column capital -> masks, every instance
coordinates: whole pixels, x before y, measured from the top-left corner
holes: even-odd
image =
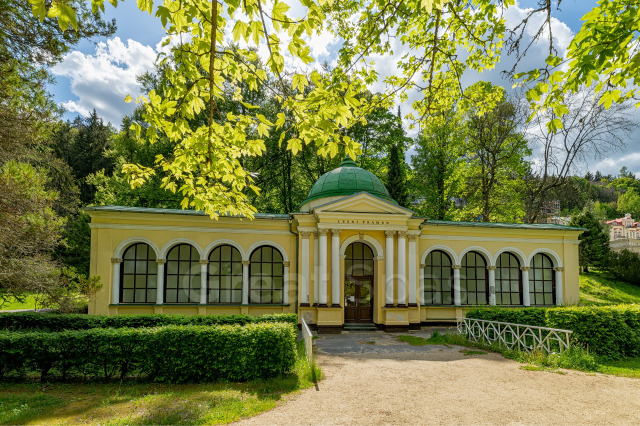
[[[556,271],[560,272],[564,271],[564,268],[562,267],[554,267],[553,269]]]
[[[203,259],[202,259],[199,261],[201,265],[207,265],[209,264],[209,260]]]
[[[111,258],[111,263],[122,263],[123,261],[123,259],[121,258]]]
[[[283,261],[283,266],[285,267],[289,267],[290,265],[290,261]]]
[[[165,259],[156,259],[156,262],[159,264],[166,264],[167,260]]]
[[[299,233],[302,239],[308,239],[311,233],[310,231],[300,231]]]
[[[406,238],[407,234],[408,234],[407,231],[397,231],[397,234],[398,238]]]
[[[336,228],[332,228],[331,231],[332,236],[339,236],[339,235],[341,231],[341,230]]]
[[[496,266],[487,266],[486,269],[492,271],[490,270],[495,270],[496,268]]]
[[[242,260],[242,265],[244,266],[248,266],[250,265],[250,261],[248,260]]]
[[[424,269],[426,266],[426,264],[422,263],[420,265],[420,269]]]
[[[385,237],[389,238],[393,238],[395,236],[396,232],[397,231],[385,231]]]
[[[319,228],[317,232],[319,236],[321,236],[325,235],[326,236],[329,230],[325,228]]]
[[[520,267],[520,270],[523,271],[529,271],[530,269],[530,267],[526,267],[527,266],[523,267]]]
[[[459,270],[463,267],[460,265],[452,265],[452,269],[457,270]]]
[[[417,234],[409,233],[408,236],[408,240],[411,241],[416,241],[418,239],[418,235]]]

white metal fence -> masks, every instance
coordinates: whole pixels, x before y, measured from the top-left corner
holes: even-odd
[[[305,346],[305,350],[307,359],[310,365],[313,365],[313,337],[311,331],[308,326],[305,320],[306,319],[302,319],[302,335],[304,340]]]
[[[492,344],[496,342],[501,346],[511,349],[523,350],[529,353],[535,350],[543,350],[549,353],[561,352],[570,348],[570,338],[571,330],[558,329],[477,319],[457,317],[457,323],[458,333],[464,335],[471,341]]]

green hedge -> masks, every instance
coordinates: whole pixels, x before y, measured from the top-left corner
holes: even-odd
[[[22,332],[0,331],[0,377],[23,377],[27,374],[39,374],[42,380],[52,377],[63,380],[80,377],[87,379],[118,377],[122,379],[133,376],[154,381],[178,383],[226,380],[240,381],[271,377],[288,372],[294,367],[296,356],[296,329],[292,325],[283,323],[259,323],[243,325],[193,326],[173,325],[155,328],[97,328],[85,330],[70,330],[59,332]]]
[[[260,316],[240,315],[166,315],[159,314],[147,315],[116,315],[112,316],[98,315],[68,314],[44,313],[25,312],[23,313],[0,313],[0,330],[45,330],[50,331],[79,330],[97,328],[131,328],[154,327],[169,325],[212,325],[233,324],[244,325],[252,323],[273,322],[284,322],[297,325],[298,319],[296,314],[269,314]]]
[[[556,307],[550,308],[510,308],[496,307],[472,309],[466,312],[466,317],[571,330],[573,332],[571,336],[573,343],[583,346],[592,353],[607,359],[618,359],[640,356],[640,305],[616,305],[609,306]]]

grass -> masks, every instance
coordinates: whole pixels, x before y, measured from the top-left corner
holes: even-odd
[[[595,271],[584,274],[580,274],[580,305],[598,305],[617,304],[640,303],[640,286],[638,286],[612,279],[601,273]]]
[[[487,354],[487,352],[478,350],[462,350],[460,351],[463,355],[467,356],[476,355],[483,355]]]
[[[311,386],[322,377],[318,367],[310,368],[304,357],[304,343],[298,342],[298,358],[293,373],[280,377],[243,383],[219,383],[178,385],[131,382],[87,383],[0,383],[0,424],[20,424],[33,423],[53,425],[66,424],[144,425],[149,424],[225,424],[272,409],[290,393]]]
[[[408,335],[402,335],[398,336],[398,340],[409,344],[413,346],[436,345],[443,345],[448,346],[449,340],[448,335],[441,335],[438,331],[434,331],[431,336],[427,340],[421,337]]]
[[[12,310],[31,309],[37,309],[50,308],[50,306],[44,306],[39,297],[34,294],[29,293],[25,295],[23,302],[15,299],[8,300],[0,305],[0,311]]]
[[[617,361],[607,361],[601,362],[599,367],[599,371],[605,374],[609,374],[626,377],[636,378],[640,378],[640,358],[628,358],[628,359]]]

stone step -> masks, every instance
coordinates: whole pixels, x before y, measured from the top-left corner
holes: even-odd
[[[371,324],[359,324],[355,323],[357,324],[345,324],[344,326],[344,330],[347,331],[377,331],[377,327],[375,325]]]

